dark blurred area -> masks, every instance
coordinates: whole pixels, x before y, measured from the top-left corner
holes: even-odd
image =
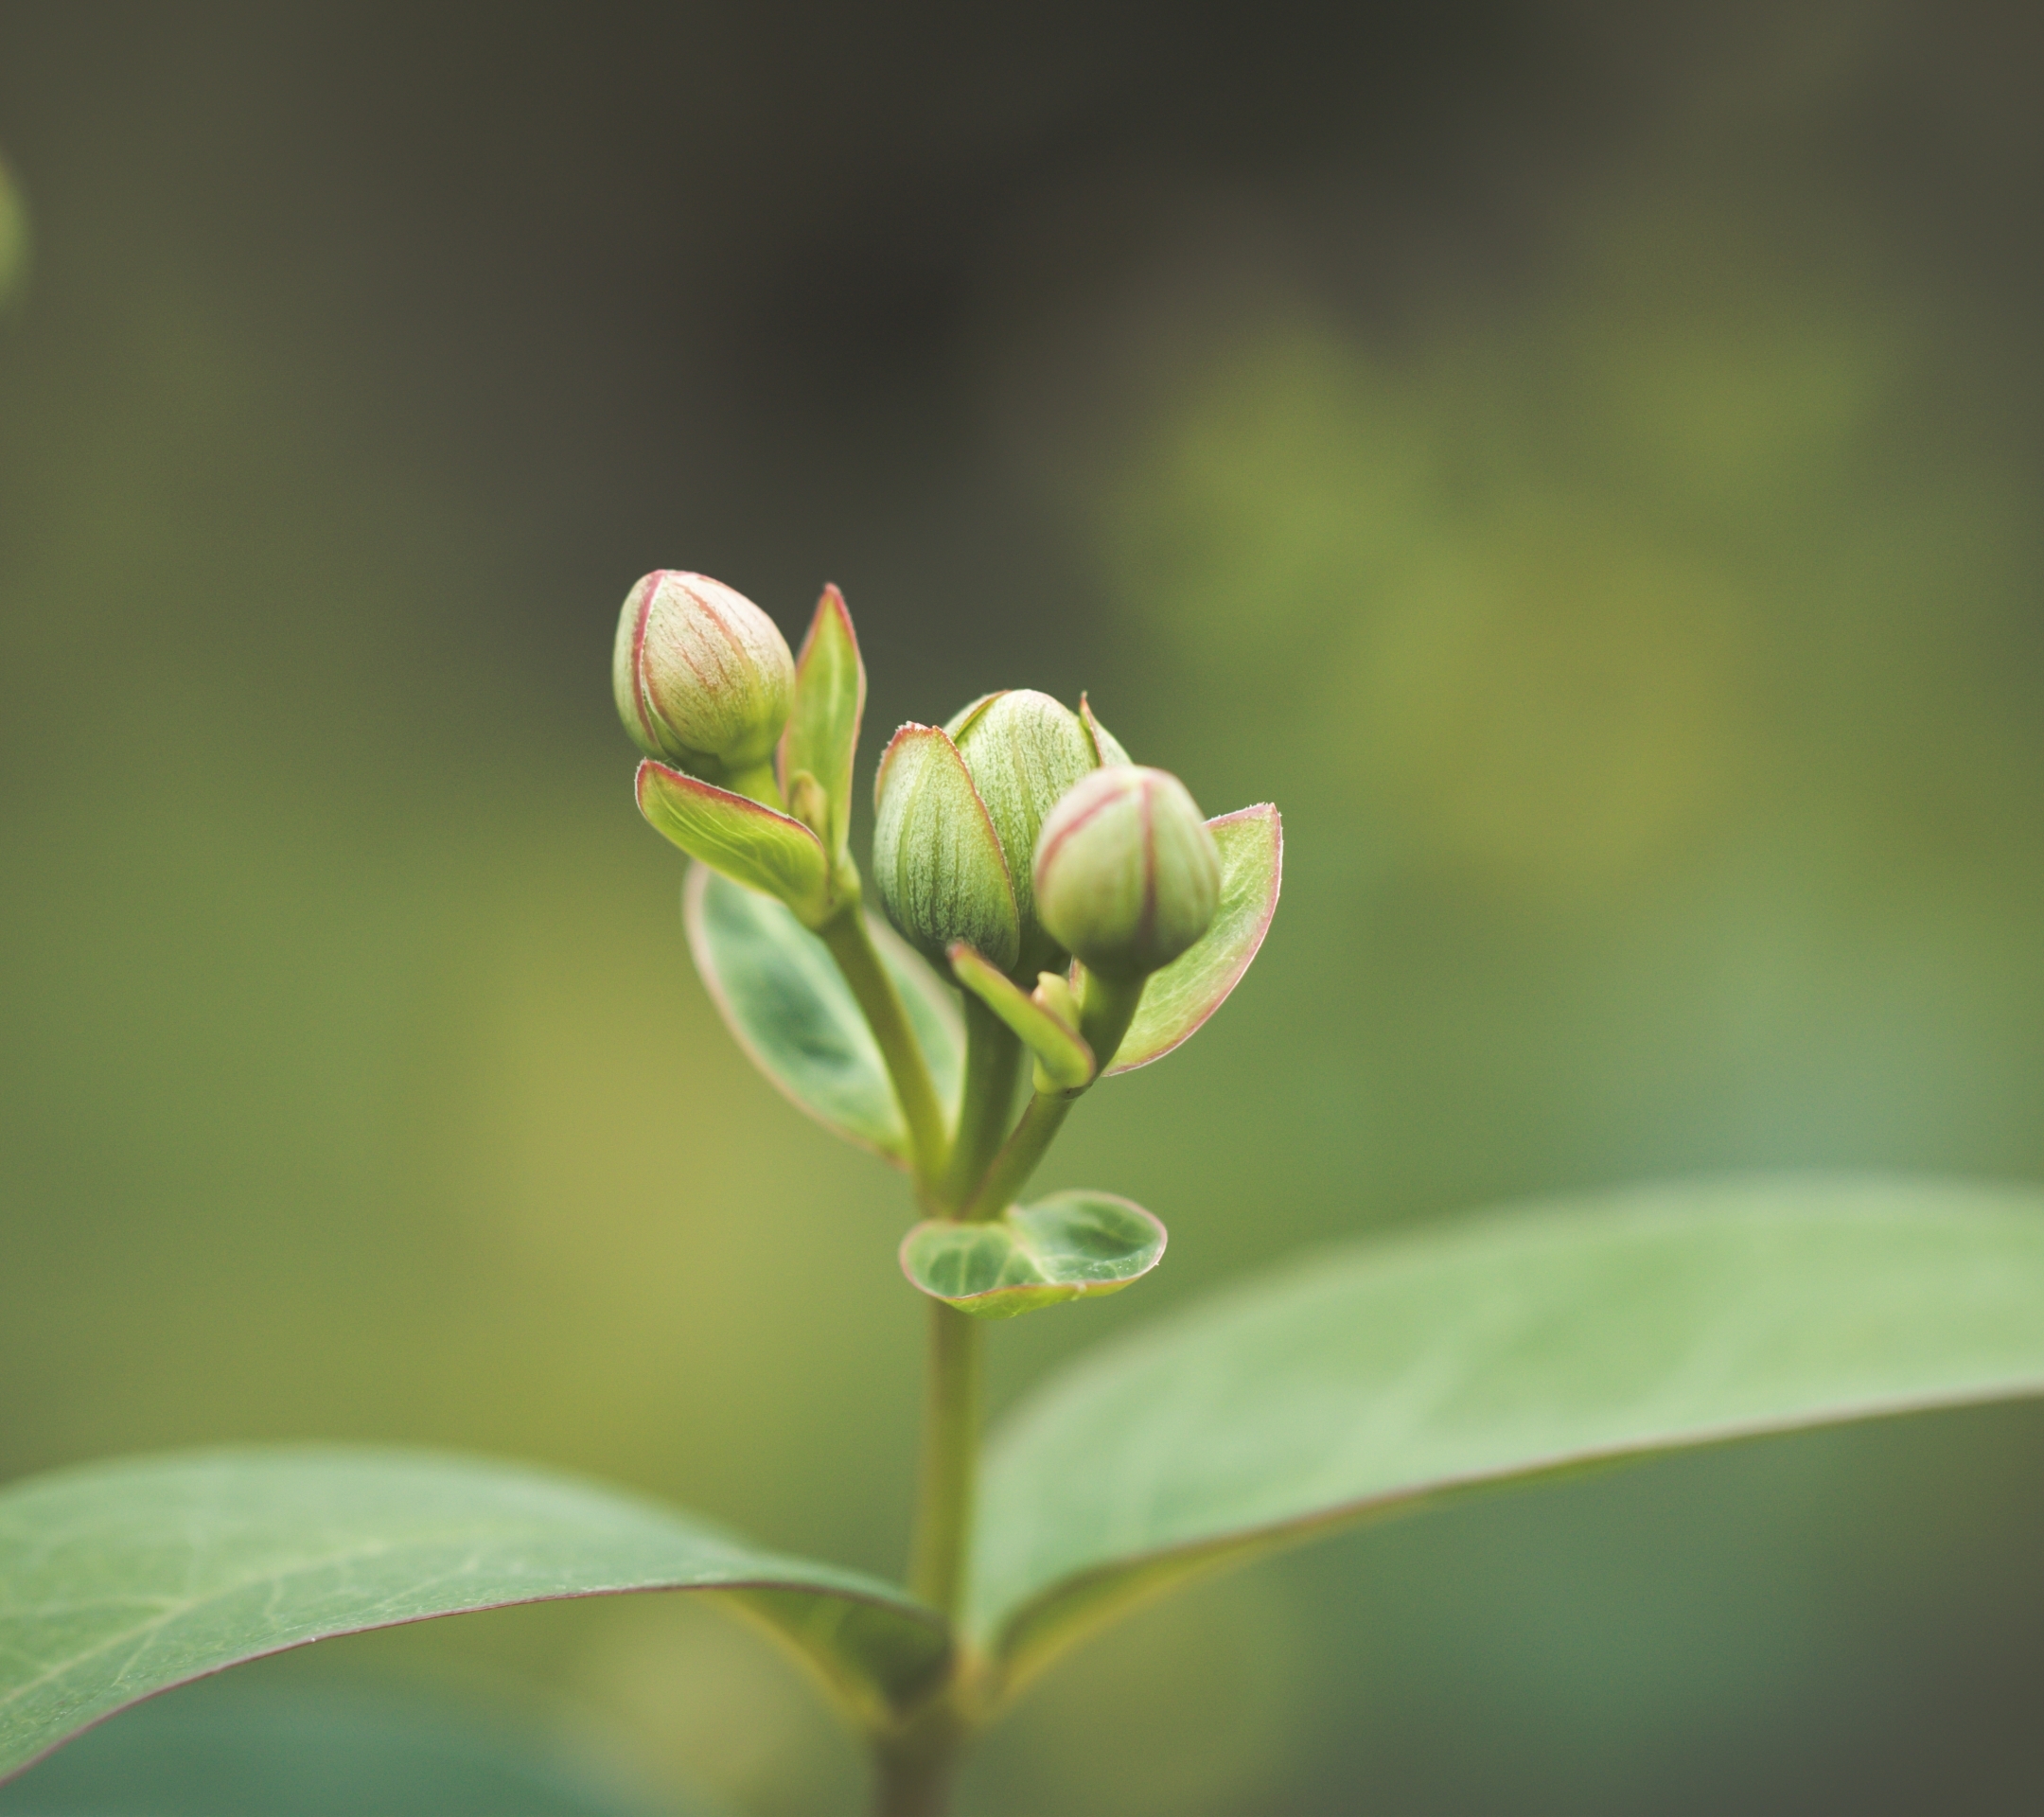
[[[1048,1179],[1130,1192],[1172,1227],[1169,1264],[1138,1292],[997,1332],[999,1400],[1071,1351],[1295,1248],[1506,1198],[1696,1170],[1818,1166],[2044,1175],[2044,25],[2017,4],[897,8],[15,4],[0,20],[0,1473],[130,1449],[289,1436],[419,1441],[553,1460],[661,1491],[784,1544],[892,1571],[904,1547],[921,1311],[891,1259],[908,1207],[895,1178],[802,1120],[738,1060],[688,968],[675,908],[681,862],[635,816],[606,671],[616,603],[656,564],[715,573],[799,631],[824,579],[846,588],[872,673],[865,773],[888,730],[1000,685],[1085,689],[1137,758],[1176,768],[1210,813],[1274,797],[1288,827],[1286,901],[1257,970],[1198,1043],[1088,1101]],[[2018,1812],[2044,1804],[2044,1418],[2018,1409],[1747,1447],[1535,1491],[1350,1538],[1208,1586],[1076,1654],[992,1741],[967,1791],[979,1813]],[[290,1685],[361,1678],[460,1686],[662,1785],[779,1817],[855,1808],[857,1763],[777,1654],[704,1607],[645,1598],[446,1622],[248,1669]]]

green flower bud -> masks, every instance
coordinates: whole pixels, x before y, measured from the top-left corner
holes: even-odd
[[[777,802],[768,765],[793,704],[796,668],[787,644],[767,614],[728,586],[701,574],[657,570],[634,586],[621,611],[613,661],[613,689],[624,727],[646,755],[668,763],[701,780],[759,797],[763,789]]]
[[[1014,970],[1019,941],[1012,876],[991,820],[951,737],[937,728],[909,724],[900,728],[882,757],[875,784],[874,880],[890,919],[902,934],[927,956],[942,961],[952,942],[963,941],[1005,973]]]
[[[1191,947],[1211,926],[1219,902],[1222,860],[1213,836],[1183,784],[1165,771],[1132,766],[1110,766],[1088,774],[1061,800],[1044,823],[1032,862],[1036,911],[1053,939],[1104,979],[1134,979],[1161,968]]]
[[[1031,882],[1031,860],[1045,819],[1068,789],[1101,762],[1085,721],[1053,697],[1033,690],[1013,690],[983,697],[961,712],[945,728],[957,747],[997,837],[1013,886],[1020,941],[1018,957],[1010,969],[1026,978],[1060,965],[1063,945],[1039,923]]]

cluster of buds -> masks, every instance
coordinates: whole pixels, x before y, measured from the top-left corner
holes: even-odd
[[[626,597],[618,630],[613,678],[620,714],[642,750],[637,800],[649,821],[696,860],[683,908],[699,972],[744,1049],[782,1089],[828,1126],[908,1170],[925,1215],[902,1241],[902,1270],[925,1296],[978,1317],[1001,1317],[1127,1286],[1158,1263],[1167,1233],[1152,1214],[1110,1193],[1065,1193],[1027,1206],[1017,1198],[1076,1101],[1105,1073],[1148,1064],[1190,1036],[1231,991],[1261,942],[1280,884],[1281,827],[1268,803],[1208,822],[1174,776],[1135,765],[1081,696],[1077,710],[1026,688],[982,695],[944,725],[905,724],[887,746],[875,780],[872,878],[899,942],[867,913],[847,835],[865,675],[844,600],[827,588],[798,656],[751,602],[699,574],[649,574]],[[1024,1057],[1033,1059],[1032,1093],[1014,1110]],[[945,1000],[944,973],[963,991],[960,1015]]]
[[[1077,961],[1103,978],[1134,981],[1172,961],[1204,935],[1219,902],[1220,862],[1212,837],[1184,786],[1165,772],[1135,766],[1082,697],[1078,712],[1035,690],[1008,690],[978,697],[943,726],[904,725],[885,750],[875,783],[874,881],[889,917],[910,943],[940,962],[962,944],[1011,979],[1031,982]],[[789,768],[788,748],[805,716],[828,717],[831,705],[803,681],[830,608],[843,611],[834,589],[827,593],[800,665],[768,615],[734,590],[703,575],[662,571],[647,575],[626,595],[617,630],[612,677],[621,719],[644,754],[640,802],[661,830],[714,869],[782,896],[810,926],[856,900],[855,872],[842,853],[851,752],[846,741],[837,776]],[[803,832],[817,844],[820,870],[798,840]],[[849,714],[849,739],[856,740],[857,701]],[[822,840],[841,848],[835,866]]]

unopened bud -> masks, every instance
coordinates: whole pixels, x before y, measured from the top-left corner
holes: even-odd
[[[1146,767],[1114,766],[1091,772],[1062,798],[1044,823],[1032,862],[1035,903],[1043,925],[1055,941],[1103,978],[1131,980],[1155,971],[1180,956],[1207,932],[1218,907],[1222,865],[1216,842],[1189,793],[1175,776]]]
[[[1062,944],[1039,924],[1031,885],[1031,860],[1045,820],[1062,796],[1100,763],[1093,741],[1080,716],[1048,695],[1033,690],[1012,690],[987,697],[965,709],[947,726],[999,840],[1013,882],[1021,944],[1013,970],[1025,978],[1058,963]]]
[[[770,618],[743,595],[718,581],[696,573],[659,571],[643,578],[627,596],[621,612],[613,662],[613,684],[619,713],[629,734],[644,752],[714,785],[740,786],[760,783],[792,708],[796,669],[788,646]]]

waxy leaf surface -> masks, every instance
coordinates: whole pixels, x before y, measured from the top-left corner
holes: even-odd
[[[830,822],[824,840],[833,856],[846,856],[854,765],[866,693],[866,677],[849,612],[837,587],[826,587],[797,659],[795,704],[782,741],[779,765],[784,793],[798,771],[808,770],[823,787],[830,804]]]
[[[1219,905],[1211,927],[1195,945],[1148,979],[1137,1014],[1106,1072],[1111,1076],[1157,1060],[1193,1034],[1231,993],[1258,953],[1275,912],[1281,884],[1282,831],[1278,811],[1267,803],[1207,821],[1222,856],[1222,880]]]
[[[1376,1513],[1578,1464],[1915,1409],[2044,1393],[2044,1194],[1951,1184],[1787,1179],[1670,1188],[1460,1222],[1317,1255],[1084,1358],[1026,1402],[993,1440],[980,1503],[969,1627],[1018,1680],[1084,1628],[1189,1572]]]
[[[1168,1242],[1165,1228],[1154,1216],[1131,1201],[1105,1193],[1079,1191],[1060,1193],[1031,1205],[1013,1207],[998,1219],[978,1223],[931,1219],[913,1227],[901,1245],[900,1260],[907,1278],[923,1292],[978,1317],[1004,1318],[1075,1298],[1119,1292],[1156,1266]]]
[[[783,905],[697,864],[684,886],[684,925],[697,969],[733,1036],[763,1074],[795,1104],[836,1132],[906,1168],[911,1141],[884,1061],[846,982],[822,941],[806,930]],[[956,1000],[936,974],[884,924],[868,916],[874,942],[896,984],[943,1103],[955,1115],[963,1069],[963,1036]]]
[[[871,1716],[915,1696],[941,1667],[948,1649],[943,1620],[892,1587],[857,1574],[758,1549],[711,1525],[622,1492],[550,1473],[427,1455],[328,1447],[173,1455],[69,1470],[19,1481],[0,1491],[0,1777],[17,1771],[79,1731],[134,1702],[229,1666],[321,1638],[508,1604],[647,1590],[724,1590],[787,1638],[854,1710]]]
[[[643,815],[655,828],[692,857],[739,884],[772,894],[811,925],[820,925],[829,905],[828,861],[819,839],[799,820],[648,759],[640,764],[635,792]]]

